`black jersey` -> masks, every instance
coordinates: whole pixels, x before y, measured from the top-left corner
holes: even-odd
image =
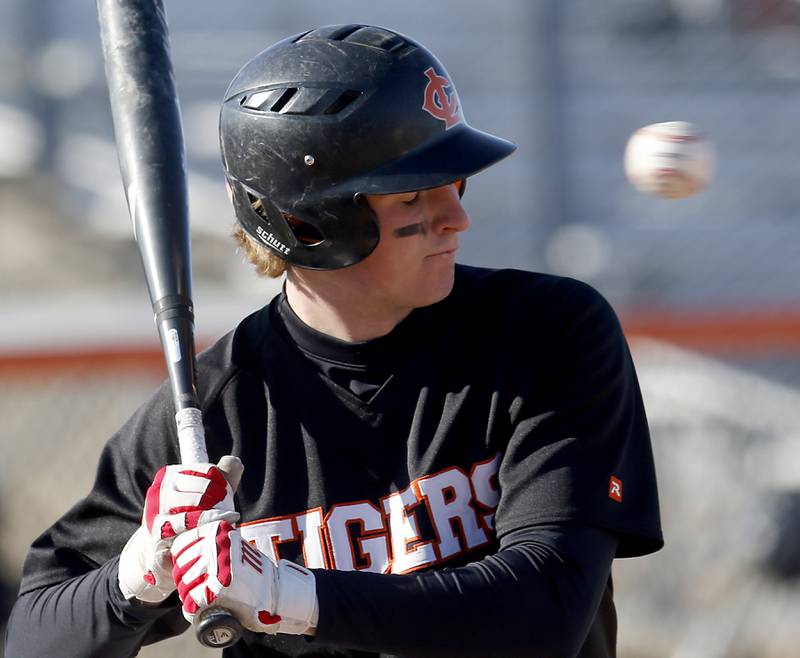
[[[516,534],[532,527],[571,524],[598,528],[618,536],[617,557],[642,555],[658,549],[662,544],[653,461],[647,425],[633,364],[615,314],[603,298],[588,285],[569,279],[512,270],[496,271],[458,266],[454,290],[444,301],[413,312],[374,350],[375,343],[364,344],[365,360],[379,353],[381,377],[356,392],[320,364],[320,358],[336,366],[336,353],[311,359],[281,317],[279,296],[198,357],[198,376],[210,459],[233,453],[241,458],[246,469],[236,497],[243,534],[270,557],[290,559],[315,569],[401,574],[454,567],[478,561],[501,550]],[[158,467],[179,461],[169,389],[164,385],[106,445],[92,492],[35,542],[26,561],[22,593],[58,583],[113,560],[140,522],[144,494]],[[304,654],[302,638],[258,636],[227,652],[232,656]],[[613,623],[613,602],[605,596],[594,624]]]

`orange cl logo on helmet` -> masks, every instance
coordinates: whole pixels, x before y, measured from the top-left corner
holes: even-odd
[[[436,73],[433,67],[429,67],[424,73],[429,80],[424,92],[424,100],[422,108],[436,118],[445,122],[446,130],[460,123],[463,119],[459,101],[454,88],[449,79]]]

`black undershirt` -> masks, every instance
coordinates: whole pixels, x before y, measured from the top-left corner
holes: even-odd
[[[318,331],[306,324],[298,317],[289,304],[286,296],[282,293],[278,311],[278,323],[301,352],[328,378],[339,386],[348,390],[365,402],[375,395],[392,376],[395,366],[409,347],[420,324],[413,313],[406,318],[391,332],[385,336],[365,341],[351,342],[341,340]]]

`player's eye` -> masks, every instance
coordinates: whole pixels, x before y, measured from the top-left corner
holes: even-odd
[[[402,202],[404,205],[411,206],[415,204],[419,198],[419,192],[414,192],[404,196]]]

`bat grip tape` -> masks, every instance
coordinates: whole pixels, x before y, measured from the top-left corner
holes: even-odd
[[[185,408],[178,411],[175,415],[180,453],[182,463],[208,463],[208,456],[206,448],[201,409],[191,408]]]

